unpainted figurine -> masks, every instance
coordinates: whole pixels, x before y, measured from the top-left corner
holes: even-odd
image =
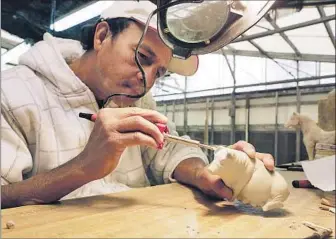
[[[320,128],[315,121],[310,118],[307,116],[294,112],[288,121],[285,125],[285,127],[290,128],[300,128],[303,134],[303,140],[305,147],[307,151],[309,160],[313,160],[314,158],[314,153],[315,145],[318,143],[330,144],[335,145],[336,141],[335,135],[335,131],[325,131]]]
[[[208,167],[209,170],[214,174],[220,176],[226,185],[233,190],[233,196],[232,200],[237,199],[245,204],[249,204],[255,207],[262,207],[263,211],[266,211],[283,207],[283,202],[289,197],[289,189],[286,181],[278,172],[274,171],[272,172],[267,170],[262,162],[258,159],[251,159],[244,152],[222,147],[215,152],[215,157]]]

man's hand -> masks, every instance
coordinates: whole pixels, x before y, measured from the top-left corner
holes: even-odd
[[[230,188],[226,187],[222,179],[218,175],[214,175],[210,173],[208,169],[205,167],[198,171],[196,176],[197,180],[196,184],[198,188],[206,194],[213,197],[223,199],[225,198],[229,200],[232,198],[232,191]],[[262,161],[268,170],[273,171],[274,169],[274,160],[271,154],[261,153],[255,152],[255,148],[250,144],[244,141],[239,141],[230,147],[230,148],[241,151],[245,152],[251,158],[256,158]]]
[[[146,145],[150,147],[157,148],[164,140],[163,135],[155,124],[156,123],[167,124],[167,118],[163,115],[155,111],[138,108],[123,108],[113,109],[107,108],[101,110],[98,114],[93,130],[86,146],[79,158],[81,162],[81,168],[86,175],[90,175],[90,180],[95,180],[103,177],[112,172],[118,164],[120,158],[126,147],[138,145]]]
[[[144,145],[157,148],[163,141],[163,135],[154,123],[161,123],[165,124],[168,120],[165,116],[155,111],[137,108],[111,109],[109,108],[100,110],[93,129],[87,144],[83,151],[76,157],[64,164],[47,172],[41,173],[30,178],[17,183],[1,186],[1,207],[5,208],[26,205],[48,203],[58,200],[78,188],[91,181],[104,177],[115,169],[118,164],[121,155],[127,146]]]

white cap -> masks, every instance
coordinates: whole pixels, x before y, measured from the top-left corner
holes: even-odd
[[[105,19],[112,18],[116,18],[120,17],[131,18],[142,24],[146,24],[148,17],[152,11],[156,10],[156,5],[147,0],[145,1],[143,0],[138,2],[133,0],[134,1],[121,1],[116,1],[108,8],[101,13],[100,17]],[[168,71],[175,73],[185,76],[191,76],[197,71],[199,62],[198,56],[193,55],[185,60],[173,57],[170,62],[168,66]],[[149,25],[151,29],[157,30],[157,18],[155,14],[151,20]]]

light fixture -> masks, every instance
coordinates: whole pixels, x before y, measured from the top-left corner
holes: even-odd
[[[1,54],[5,54],[3,53],[7,52],[7,49],[3,48],[1,48]]]
[[[21,55],[30,49],[31,45],[30,43],[24,41],[20,44],[9,50],[3,54],[1,56],[1,66],[3,66],[7,63],[9,63],[18,64],[18,59],[20,55]]]
[[[112,5],[115,1],[98,1],[96,2],[78,10],[68,15],[63,17],[55,22],[55,23],[50,25],[50,29],[52,29],[58,32],[61,31],[65,30],[78,24],[100,15],[101,12]]]
[[[274,5],[272,9],[269,13],[269,17],[271,20],[276,22],[277,19],[299,12],[305,7],[321,6],[334,5],[335,7],[336,1],[336,0],[299,0],[301,1],[295,0],[287,0],[285,1],[277,1]]]
[[[15,35],[11,34],[8,32],[2,29],[1,30],[1,39],[6,40],[10,42],[15,45],[16,45],[23,42],[25,40]]]
[[[192,55],[198,55],[205,54],[216,51],[230,43],[258,22],[271,8],[276,0],[252,1],[245,1],[235,0],[227,1],[223,0],[219,1],[197,0],[158,0],[157,3],[158,8],[171,3],[177,3],[168,8],[161,10],[158,14],[158,19],[159,33],[161,38],[173,51],[174,56],[185,59]]]

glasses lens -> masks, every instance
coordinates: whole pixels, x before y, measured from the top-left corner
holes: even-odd
[[[224,26],[228,18],[230,10],[228,3],[232,1],[205,1],[201,3],[189,3],[179,4],[172,7],[168,8],[167,13],[167,25],[169,30],[171,34],[179,40],[188,43],[197,43],[204,42],[210,39],[216,35]]]

